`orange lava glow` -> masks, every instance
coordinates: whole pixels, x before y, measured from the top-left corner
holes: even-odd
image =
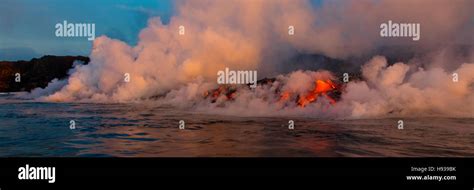
[[[306,95],[302,96],[299,96],[299,98],[297,101],[298,106],[303,107],[304,107],[310,103],[314,102],[319,98],[317,97],[322,96],[329,100],[331,104],[337,103],[335,99],[326,94],[331,91],[336,90],[336,85],[330,80],[319,80],[319,79],[315,81],[315,86],[313,90],[309,91]],[[291,93],[287,91],[285,91],[280,95],[280,99],[279,102],[283,102],[287,101],[290,97]]]
[[[327,98],[330,102],[333,105],[336,101],[334,99],[327,95],[327,92],[329,92],[336,89],[336,87],[332,81],[330,80],[323,81],[324,80],[319,80],[316,80],[314,89],[308,92],[306,96],[300,96],[299,101],[298,99],[298,104],[300,107],[304,107],[310,103],[315,102],[319,96],[323,96]]]
[[[220,97],[218,96],[224,95],[228,99],[226,100],[231,100],[235,99],[236,95],[237,95],[235,89],[232,89],[228,86],[219,86],[218,88],[213,90],[207,91],[203,94],[205,98],[210,97],[213,102],[217,100]]]
[[[291,92],[286,92],[288,91],[284,92],[281,94],[279,102],[284,102],[288,100],[289,100],[291,94],[289,93]]]

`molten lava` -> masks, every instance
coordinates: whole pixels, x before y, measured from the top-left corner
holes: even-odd
[[[281,86],[274,91],[276,97],[279,93],[278,103],[286,104],[286,102],[291,102],[291,100],[299,106],[304,107],[313,102],[317,101],[318,97],[322,96],[326,98],[331,104],[335,104],[338,99],[339,101],[341,90],[340,85],[336,85],[332,80],[326,80],[316,79],[314,83],[314,88],[310,90],[304,95],[296,94],[296,92],[286,91],[281,92]],[[222,85],[217,88],[206,92],[205,91],[204,98],[209,98],[211,101],[211,103],[215,103],[219,97],[223,96],[226,100],[231,101],[235,99],[238,91],[239,87],[234,85]],[[262,86],[268,85],[272,85],[275,79],[262,79],[257,83]]]
[[[234,88],[228,85],[222,85],[215,89],[210,91],[206,91],[204,95],[205,99],[206,98],[210,97],[212,103],[216,102],[220,95],[223,94],[224,94],[227,99],[228,100],[232,100],[235,98],[236,92],[237,90]]]
[[[315,85],[313,89],[309,91],[304,95],[298,95],[297,98],[296,102],[298,106],[303,107],[304,107],[310,103],[314,102],[319,98],[317,97],[322,96],[329,100],[331,104],[337,103],[335,98],[337,98],[337,94],[339,91],[338,87],[330,80],[322,80],[318,79],[315,81]],[[281,93],[280,97],[279,102],[285,102],[290,99],[291,95],[291,92],[286,91],[282,93]],[[327,93],[331,93],[332,96],[331,96]],[[335,95],[336,97],[331,97]]]
[[[308,92],[306,96],[300,96],[300,97],[297,102],[300,107],[304,107],[308,104],[316,101],[318,97],[319,96],[323,96],[327,98],[330,102],[332,104],[336,103],[336,100],[326,94],[329,92],[336,90],[336,87],[332,81],[330,80],[323,81],[318,79],[315,83],[315,86],[313,90]]]

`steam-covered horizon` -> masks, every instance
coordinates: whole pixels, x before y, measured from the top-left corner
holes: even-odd
[[[308,0],[231,0],[227,1],[209,0],[176,0],[176,14],[170,18],[169,23],[163,23],[160,17],[150,18],[147,27],[140,32],[137,46],[132,46],[122,41],[105,36],[94,39],[90,63],[86,65],[77,65],[71,70],[69,79],[52,81],[45,89],[34,89],[29,96],[38,100],[58,102],[121,102],[152,101],[159,105],[164,104],[216,113],[264,116],[295,114],[305,116],[355,118],[397,116],[427,116],[474,117],[474,38],[472,34],[474,27],[474,2],[467,0],[446,1],[442,0],[402,1],[389,0],[373,1],[338,1],[324,2],[316,8]],[[232,101],[226,101],[224,97],[218,98],[215,104],[202,97],[207,91],[217,88],[216,73],[225,68],[240,70],[257,70],[259,80],[266,77],[277,78],[270,85],[260,85],[255,89],[240,87]],[[342,89],[341,99],[335,105],[323,97],[318,98],[314,103],[302,108],[293,102],[280,103],[281,91],[289,92],[293,98],[303,96],[314,87],[316,80],[337,80],[339,73],[361,73],[362,80],[351,79]],[[420,40],[414,41],[410,38],[384,38],[380,36],[380,25],[389,21],[420,24]],[[313,67],[295,67],[300,64],[296,56],[317,54],[346,61],[358,69],[334,66],[337,72],[318,70]],[[406,58],[405,54],[410,54],[409,59],[402,62],[388,62],[386,57],[379,54]],[[294,35],[288,35],[288,26],[294,26]],[[123,82],[124,74],[129,74],[131,82]],[[179,35],[180,25],[185,27],[185,35]],[[453,73],[458,77],[458,81],[453,82]],[[316,59],[313,64],[321,64]]]

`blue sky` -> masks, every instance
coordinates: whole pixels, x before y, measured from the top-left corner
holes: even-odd
[[[89,55],[92,44],[84,38],[57,38],[54,33],[56,24],[61,23],[65,20],[71,23],[96,23],[96,36],[105,35],[114,38],[122,40],[132,45],[136,44],[139,32],[146,26],[148,18],[156,16],[160,16],[165,23],[169,21],[169,19],[173,13],[173,0],[2,0],[0,4],[0,60],[26,60],[48,54],[53,55]],[[321,0],[311,0],[316,4],[321,4]]]
[[[144,28],[149,17],[160,16],[166,22],[172,13],[173,7],[171,0],[93,0],[22,0],[3,0],[0,4],[0,60],[8,60],[29,59],[47,54],[58,55],[88,55],[91,47],[91,42],[83,38],[57,38],[54,33],[56,23],[61,23],[65,20],[72,23],[96,23],[96,36],[105,35],[122,40],[130,44],[135,44],[137,40],[137,36],[140,30]]]

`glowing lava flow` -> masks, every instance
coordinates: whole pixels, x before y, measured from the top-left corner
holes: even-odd
[[[313,102],[317,101],[318,97],[321,96],[325,97],[331,104],[335,104],[339,98],[340,92],[340,86],[335,84],[330,80],[323,80],[317,79],[314,84],[314,88],[303,95],[299,93],[295,98],[294,93],[296,92],[284,91],[279,95],[278,103],[287,104],[285,103],[292,100],[300,107],[304,107]],[[211,103],[215,103],[219,97],[224,96],[226,100],[231,101],[235,99],[239,88],[235,86],[229,85],[222,85],[217,88],[206,92],[205,91],[204,98],[209,98],[211,101]],[[268,85],[275,81],[273,80],[263,80],[258,84],[263,85]],[[278,94],[278,90],[276,90],[275,95]]]
[[[319,79],[315,81],[315,85],[314,89],[310,91],[305,95],[298,95],[296,102],[300,107],[304,107],[310,103],[315,102],[319,96],[323,96],[327,98],[330,102],[332,104],[336,103],[336,100],[332,97],[327,94],[331,92],[337,91],[337,88],[335,84],[330,80],[319,80]],[[291,93],[287,91],[284,91],[280,96],[279,102],[285,102],[290,99],[291,95]]]
[[[204,97],[206,98],[210,97],[212,103],[216,102],[217,99],[223,94],[224,94],[228,101],[229,100],[233,100],[235,97],[237,89],[234,88],[234,87],[227,85],[221,85],[216,89],[205,92]]]
[[[304,107],[308,104],[316,101],[318,97],[319,96],[323,96],[327,98],[330,102],[332,104],[336,103],[336,100],[327,95],[327,93],[336,89],[336,87],[332,81],[330,80],[322,81],[324,80],[316,80],[314,89],[313,90],[308,92],[309,93],[305,96],[300,96],[300,97],[297,102],[300,107]]]

